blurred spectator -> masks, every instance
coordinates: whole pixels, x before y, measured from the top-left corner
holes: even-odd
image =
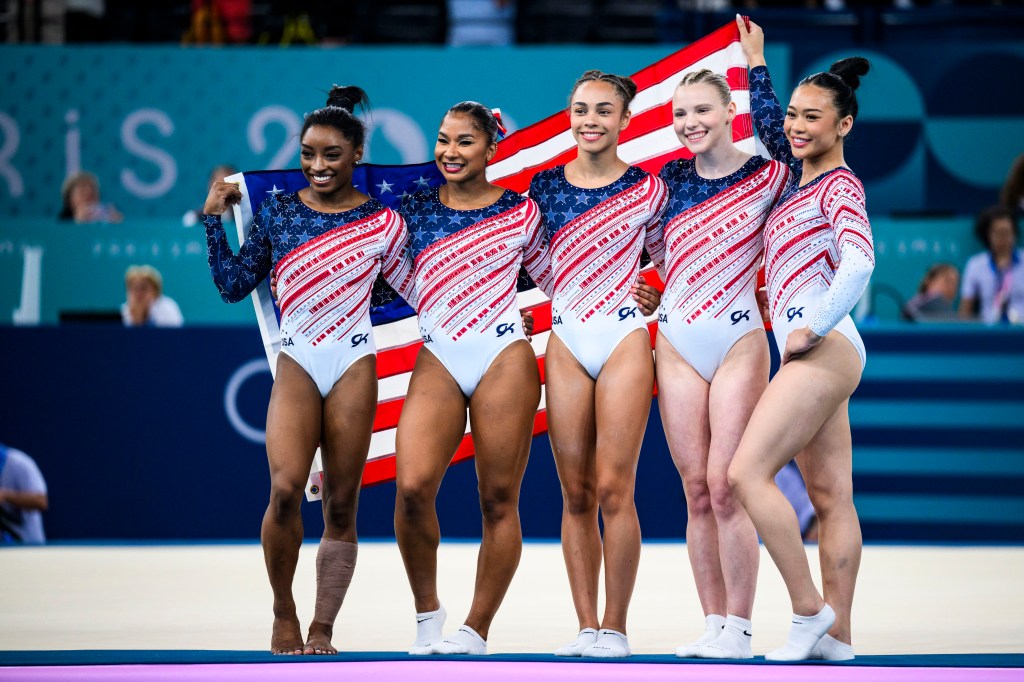
[[[986,246],[986,251],[972,256],[965,266],[961,291],[960,318],[979,318],[989,324],[1005,322],[1020,324],[1024,322],[1024,251],[1015,247],[1019,237],[1019,227],[1016,214],[1006,206],[994,206],[980,212],[975,224],[975,235]]]
[[[227,177],[238,172],[232,165],[223,164],[214,167],[210,174],[206,188],[207,195],[215,182],[222,181]],[[202,204],[196,209],[192,209],[186,212],[182,219],[183,225],[187,227],[193,226],[200,222],[202,214]],[[233,211],[229,210],[222,215],[222,221],[227,222],[233,222]]]
[[[448,27],[448,44],[452,46],[477,45],[510,45],[514,42],[516,5],[514,0],[447,0],[449,22]]]
[[[62,208],[58,218],[62,220],[72,220],[77,223],[120,223],[123,219],[122,214],[111,204],[101,203],[99,183],[95,175],[86,171],[80,171],[68,177],[64,182],[61,189],[62,201]]]
[[[0,544],[15,542],[27,544],[44,544],[45,536],[42,519],[42,512],[48,509],[48,499],[46,483],[35,461],[24,452],[0,443]]]
[[[953,304],[958,291],[960,278],[958,269],[950,263],[937,263],[930,267],[921,281],[916,295],[903,306],[902,315],[905,320],[922,322],[935,321],[948,321],[956,318],[957,314]]]
[[[179,307],[174,300],[162,294],[163,281],[160,273],[154,268],[148,265],[135,265],[128,268],[125,275],[125,281],[127,300],[121,307],[122,318],[125,326],[179,327],[183,325],[183,317]]]
[[[251,0],[192,0],[189,27],[182,39],[182,44],[242,44],[250,42],[252,34],[251,17],[252,11]]]
[[[1024,213],[1024,153],[1017,157],[1012,165],[1002,189],[1000,197],[1000,204],[1012,210],[1019,216]]]

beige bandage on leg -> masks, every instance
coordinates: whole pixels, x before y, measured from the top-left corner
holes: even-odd
[[[350,542],[321,538],[316,560],[317,586],[314,621],[320,623],[332,626],[339,612],[352,579],[358,551],[358,544]]]

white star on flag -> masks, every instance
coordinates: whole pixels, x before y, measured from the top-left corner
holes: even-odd
[[[381,193],[390,192],[393,184],[389,183],[384,179],[382,182],[376,185],[380,190]]]

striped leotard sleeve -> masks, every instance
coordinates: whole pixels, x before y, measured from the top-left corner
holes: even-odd
[[[655,177],[654,180],[657,190],[651,194],[651,212],[652,218],[646,227],[645,234],[645,247],[653,265],[658,271],[664,282],[666,275],[665,268],[666,248],[664,237],[664,216],[668,206],[670,195],[669,186],[662,177]]]
[[[206,231],[208,250],[208,262],[214,282],[225,302],[234,303],[243,299],[270,273],[272,266],[272,246],[267,227],[269,223],[270,204],[268,200],[254,217],[249,234],[241,246],[237,255],[232,252],[220,215],[204,215],[203,220]]]
[[[867,215],[863,187],[848,171],[839,171],[825,181],[829,183],[821,192],[822,212],[832,227],[840,250],[840,262],[832,281],[818,308],[811,316],[809,327],[816,335],[825,336],[852,310],[864,292],[874,267],[874,255],[871,230]]]
[[[783,127],[785,116],[774,90],[768,69],[764,66],[758,66],[750,70],[749,76],[751,111],[758,134],[772,158],[787,165],[797,179],[802,175],[802,162],[794,157]]]
[[[386,230],[381,272],[386,280],[412,308],[416,310],[417,302],[415,287],[415,279],[414,264],[411,254],[409,233],[404,218],[399,214],[389,210],[389,220]]]
[[[553,295],[553,279],[550,252],[548,246],[547,232],[540,209],[534,200],[528,198],[528,203],[525,221],[526,242],[523,253],[522,263],[533,281],[550,299]]]

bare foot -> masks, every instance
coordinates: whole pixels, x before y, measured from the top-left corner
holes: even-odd
[[[306,655],[331,655],[337,653],[337,649],[332,646],[331,641],[333,632],[332,628],[321,623],[312,622],[310,626],[309,633],[305,646],[302,653]]]
[[[276,654],[294,655],[303,653],[300,624],[296,615],[293,613],[286,616],[276,616],[274,622],[271,643],[271,653]]]

